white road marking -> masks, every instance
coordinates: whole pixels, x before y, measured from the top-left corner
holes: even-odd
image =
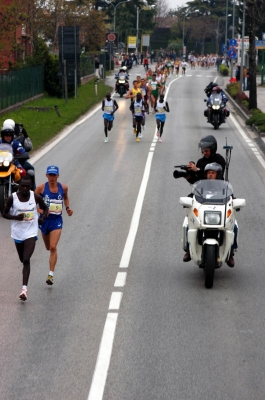
[[[257,148],[253,147],[254,145],[252,142],[245,133],[231,113],[230,116],[230,117],[232,121],[245,141],[250,146],[253,151],[254,155],[256,156],[258,160],[261,164],[264,169],[265,169],[265,161],[258,151]]]
[[[126,282],[127,272],[118,272],[116,278],[114,285],[114,287],[124,287]]]
[[[100,346],[97,361],[95,370],[93,376],[92,382],[87,400],[98,400],[103,398],[104,391],[111,355],[117,322],[118,317],[118,313],[108,313],[104,328]]]
[[[109,305],[109,310],[119,310],[121,301],[122,299],[123,293],[121,292],[113,292],[111,296],[111,297]]]

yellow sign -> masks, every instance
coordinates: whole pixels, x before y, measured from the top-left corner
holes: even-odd
[[[128,48],[136,48],[136,36],[128,36],[127,39],[127,44]]]

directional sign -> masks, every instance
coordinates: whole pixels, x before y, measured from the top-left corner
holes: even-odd
[[[222,44],[222,53],[227,53],[228,49],[228,48],[229,47],[224,44]]]
[[[237,42],[237,40],[233,38],[232,39],[231,38],[229,42],[230,46],[236,46]]]
[[[258,49],[265,49],[265,40],[257,41],[256,39],[255,44],[255,48]]]
[[[231,59],[237,58],[237,53],[235,49],[234,48],[230,50],[229,50],[227,54],[229,58],[233,58]]]

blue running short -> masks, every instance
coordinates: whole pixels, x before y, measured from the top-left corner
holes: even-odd
[[[108,120],[109,121],[113,121],[114,119],[114,115],[109,114],[105,113],[103,114],[103,118]]]
[[[59,216],[59,217],[51,219],[49,219],[49,217],[43,221],[42,225],[39,226],[40,230],[41,230],[42,234],[47,235],[52,231],[59,229],[62,229],[63,225],[63,223],[62,216]]]
[[[161,122],[165,122],[166,118],[166,115],[164,114],[157,114],[156,117],[156,119],[160,120]]]

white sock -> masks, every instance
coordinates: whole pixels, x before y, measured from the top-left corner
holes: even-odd
[[[54,274],[53,270],[52,272],[51,270],[49,273],[50,276],[53,276]]]
[[[27,286],[25,285],[23,285],[22,288],[22,290],[27,290]]]

